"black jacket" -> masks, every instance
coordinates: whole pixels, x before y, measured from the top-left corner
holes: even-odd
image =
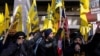
[[[33,37],[36,37],[30,40],[25,41],[24,44],[26,48],[28,56],[34,56],[34,50],[36,46],[36,41],[41,37],[41,33],[39,32],[36,33],[38,34]]]
[[[24,55],[22,56],[27,56],[27,53],[25,49],[24,45],[18,45],[15,43],[10,43],[7,48],[3,49],[3,50],[0,55],[1,56],[19,56]]]
[[[74,53],[72,46],[71,46],[73,42],[70,38],[70,44],[69,41],[67,39],[63,39],[62,42],[62,44],[63,56],[73,56],[73,51]]]
[[[58,40],[61,35],[62,29],[60,28],[55,36],[53,40],[49,41],[45,41],[44,39],[41,41],[37,50],[37,56],[58,56],[57,49],[57,44]]]
[[[2,40],[0,40],[0,54],[2,52],[3,48]]]
[[[86,45],[86,52],[88,55],[89,56],[99,56],[100,55],[99,51],[100,53],[100,47],[99,49],[100,45],[99,46],[100,42],[100,33],[95,33],[95,35],[93,37],[92,41]]]

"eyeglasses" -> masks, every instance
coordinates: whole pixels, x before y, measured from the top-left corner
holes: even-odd
[[[23,36],[19,36],[18,39],[24,39],[24,37]]]

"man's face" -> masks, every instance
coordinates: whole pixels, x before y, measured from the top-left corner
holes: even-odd
[[[24,41],[24,36],[19,36],[17,39],[17,44],[22,44]]]
[[[76,38],[74,41],[74,43],[77,43],[82,44],[82,40],[80,38]]]
[[[49,35],[49,39],[50,37],[52,40],[54,35],[52,31]]]

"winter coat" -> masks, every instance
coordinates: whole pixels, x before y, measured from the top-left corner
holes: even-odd
[[[36,46],[36,41],[41,37],[41,33],[39,31],[35,37],[34,35],[34,38],[30,40],[25,41],[24,44],[26,48],[28,56],[34,56],[34,50]]]
[[[100,56],[99,53],[100,51],[99,50],[100,44],[99,46],[100,42],[100,33],[95,33],[95,35],[93,37],[92,41],[86,45],[86,49],[87,53],[86,51],[87,55],[88,56]]]
[[[40,43],[37,50],[37,56],[58,56],[57,49],[57,44],[58,40],[61,35],[61,33],[62,29],[60,28],[55,36],[53,40],[49,41],[45,41],[44,38]]]
[[[3,49],[3,50],[0,55],[1,56],[27,56],[27,55],[24,45],[18,45],[15,43],[10,43],[7,48]]]
[[[71,45],[72,45],[72,40],[70,40],[70,44],[67,39],[63,39],[62,44],[63,56],[73,56],[73,52],[74,52]]]
[[[0,40],[0,54],[2,52],[3,48],[2,40]]]

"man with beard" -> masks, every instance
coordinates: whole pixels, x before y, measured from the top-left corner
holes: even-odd
[[[5,35],[2,36],[2,40],[0,40],[0,52],[1,54],[2,50],[7,48],[10,43],[14,41],[14,36],[16,32],[16,30],[12,29],[10,30],[9,31],[9,32],[7,36],[7,38],[4,44],[3,45],[3,41],[5,37]],[[4,32],[4,34],[5,34],[5,33]]]
[[[76,32],[74,38],[73,37],[73,42],[72,46],[73,50],[74,54],[73,52],[74,55],[72,56],[85,56],[85,46],[82,40],[83,40],[82,34],[81,36],[80,33]]]
[[[36,56],[58,56],[57,49],[57,44],[58,40],[61,35],[62,28],[60,28],[55,36],[54,35],[51,29],[46,29],[44,32],[44,39],[42,39],[39,45],[36,53],[37,53]]]
[[[25,40],[26,35],[24,34],[26,33],[20,31],[18,32],[14,35],[15,40],[14,38],[14,42],[10,42],[8,46],[6,47],[8,48],[3,49],[0,55],[1,56],[27,56],[27,54],[25,48],[23,44]]]

